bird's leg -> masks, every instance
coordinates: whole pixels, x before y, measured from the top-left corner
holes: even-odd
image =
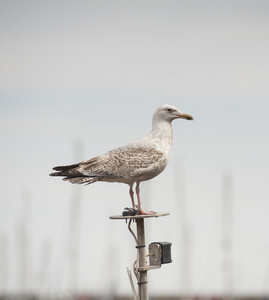
[[[138,183],[137,181],[136,188],[136,192],[138,203],[138,209],[141,215],[149,215],[156,214],[156,212],[150,211],[151,212],[147,212],[143,211],[141,204],[140,195],[139,181]]]
[[[130,184],[130,188],[129,193],[131,198],[133,209],[135,209],[134,194],[132,187],[133,187],[133,184]]]

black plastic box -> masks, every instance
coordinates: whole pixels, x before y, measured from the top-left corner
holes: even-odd
[[[155,242],[152,244],[158,244],[160,245],[162,250],[161,253],[162,251],[161,260],[161,264],[171,263],[172,262],[171,255],[171,249],[172,243],[168,242]]]

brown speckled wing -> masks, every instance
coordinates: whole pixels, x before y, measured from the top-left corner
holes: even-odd
[[[160,160],[163,154],[153,149],[147,151],[138,149],[132,150],[121,150],[117,150],[111,151],[104,155],[91,159],[91,160],[80,163],[79,171],[85,176],[113,177],[128,177],[133,172],[139,169],[146,169]]]

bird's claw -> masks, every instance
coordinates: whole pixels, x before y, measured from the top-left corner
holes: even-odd
[[[122,211],[122,216],[128,216],[145,215],[155,215],[156,213],[157,212],[151,211],[143,211],[142,209],[138,209],[137,207],[137,209],[125,207],[123,213]]]
[[[122,216],[134,216],[139,214],[139,210],[137,210],[133,208],[131,208],[125,207],[123,213],[122,211]]]
[[[153,211],[147,211],[149,212],[143,211],[141,208],[139,211],[140,216],[141,215],[154,215],[157,213]]]

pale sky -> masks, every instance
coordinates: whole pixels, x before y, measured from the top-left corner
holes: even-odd
[[[182,111],[193,115],[194,121],[177,120],[173,122],[174,142],[171,160],[166,170],[155,179],[141,184],[142,199],[145,209],[172,212],[170,217],[146,221],[147,244],[154,241],[169,241],[173,243],[172,252],[173,263],[149,274],[151,294],[176,294],[183,291],[195,294],[204,293],[221,293],[225,288],[223,272],[222,231],[222,179],[225,174],[232,180],[233,221],[232,250],[232,290],[236,293],[247,293],[269,294],[269,187],[268,183],[269,169],[268,111],[269,105],[269,1],[83,1],[0,1],[0,8],[0,123],[1,150],[0,249],[0,291],[28,290],[62,293],[73,288],[91,293],[109,293],[112,283],[119,294],[131,293],[125,267],[131,267],[135,258],[134,243],[124,223],[108,220],[110,215],[120,214],[124,207],[131,205],[127,185],[99,183],[85,187],[76,187],[48,175],[55,165],[69,164],[101,154],[116,147],[141,138],[151,130],[151,119],[155,108],[165,103],[173,105]],[[72,222],[70,216],[74,194],[78,197],[79,223],[74,231],[79,233],[77,238],[78,276],[72,277],[68,260]],[[184,239],[182,223],[185,215],[188,243]],[[23,257],[28,261],[26,271],[22,273]],[[187,250],[188,255],[182,267],[182,256]]]

